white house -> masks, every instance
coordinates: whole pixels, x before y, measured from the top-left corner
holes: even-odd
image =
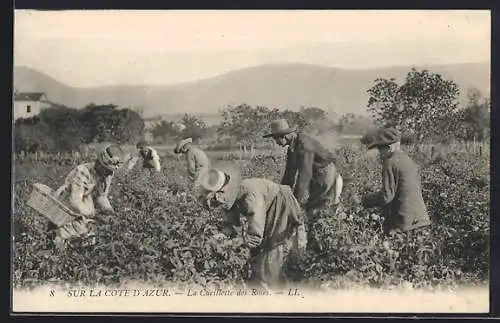
[[[51,104],[48,100],[46,94],[42,92],[19,92],[14,94],[14,99],[13,116],[14,120],[21,118],[27,118],[32,117],[40,113],[41,110],[51,106]]]

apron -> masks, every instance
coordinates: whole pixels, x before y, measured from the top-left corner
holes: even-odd
[[[308,209],[316,209],[325,206],[334,199],[335,180],[337,175],[337,171],[335,165],[332,163],[327,166],[315,171],[309,185],[309,198],[307,204]]]
[[[252,251],[252,256],[250,263],[252,269],[251,282],[262,286],[277,287],[287,282],[283,270],[283,265],[287,256],[292,252],[299,252],[305,248],[306,241],[304,237],[304,215],[290,187],[282,185],[279,192],[272,202],[266,213],[266,225],[264,230],[263,241],[261,246]],[[287,218],[287,228],[283,231],[276,230],[283,216]]]

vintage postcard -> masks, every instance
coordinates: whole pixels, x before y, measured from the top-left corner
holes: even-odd
[[[14,39],[12,259],[11,263],[12,313],[473,313],[489,312],[490,158],[490,11],[413,10],[229,11],[16,10]]]

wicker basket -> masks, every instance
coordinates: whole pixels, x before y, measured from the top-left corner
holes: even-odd
[[[38,183],[33,184],[33,189],[29,199],[26,204],[46,217],[57,226],[61,226],[73,220],[75,215],[75,213],[53,196],[53,190],[49,187],[45,185]]]

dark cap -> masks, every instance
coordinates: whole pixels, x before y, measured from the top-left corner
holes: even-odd
[[[142,140],[138,142],[136,146],[136,148],[140,148],[139,149],[144,147],[148,145],[148,143],[144,140]]]
[[[371,133],[366,135],[361,138],[361,143],[367,146],[368,149],[372,149],[381,146],[389,145],[394,143],[400,141],[400,133],[396,129],[392,128],[383,128]]]

